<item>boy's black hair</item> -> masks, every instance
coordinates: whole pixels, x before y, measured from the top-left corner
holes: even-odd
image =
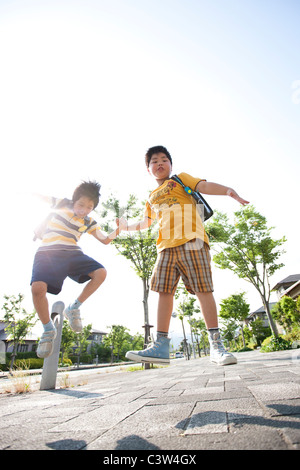
[[[153,154],[160,153],[164,153],[171,163],[172,165],[172,159],[170,154],[166,148],[162,146],[156,146],[149,148],[145,156],[145,160],[147,168],[149,167],[150,161]]]
[[[83,181],[75,190],[73,194],[72,199],[73,203],[74,203],[83,196],[87,197],[93,201],[94,205],[94,209],[96,208],[99,202],[100,196],[100,191],[101,185],[98,183],[94,181]]]

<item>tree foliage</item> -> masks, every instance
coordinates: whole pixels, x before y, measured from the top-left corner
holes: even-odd
[[[278,335],[277,329],[270,312],[269,305],[270,295],[271,291],[270,286],[270,278],[276,271],[284,266],[279,260],[284,251],[281,247],[286,241],[285,237],[276,240],[272,238],[271,234],[272,228],[268,228],[266,218],[259,213],[252,205],[245,207],[234,213],[235,218],[232,224],[227,215],[220,212],[216,212],[212,220],[206,225],[206,229],[209,235],[211,243],[216,254],[212,257],[217,266],[222,269],[229,269],[239,277],[251,283],[259,293],[269,319],[270,326],[275,336]]]
[[[112,243],[120,254],[130,261],[134,270],[143,283],[143,304],[144,316],[145,338],[144,344],[148,344],[148,339],[150,335],[149,314],[148,302],[150,287],[150,280],[157,255],[156,240],[157,236],[155,226],[151,225],[148,229],[142,231],[128,232],[122,232]],[[113,194],[101,205],[105,208],[100,215],[105,221],[103,228],[107,231],[111,231],[114,218],[123,217],[131,221],[140,220],[144,218],[144,213],[145,203],[139,202],[136,196],[130,195],[125,206],[121,205],[120,201]]]
[[[279,324],[283,326],[286,330],[291,331],[293,327],[300,325],[300,297],[296,300],[295,300],[287,296],[283,296],[280,300],[274,307],[272,311],[272,314]]]
[[[111,330],[108,335],[105,336],[103,340],[104,345],[111,348],[111,362],[113,362],[114,356],[119,360],[123,348],[126,342],[130,340],[129,330],[125,327],[121,325],[110,325]]]
[[[241,322],[245,320],[249,314],[250,308],[249,304],[245,301],[245,292],[238,294],[234,294],[225,299],[222,300],[220,304],[220,317],[227,319],[233,319],[239,322]]]
[[[27,335],[31,329],[37,322],[36,312],[29,313],[22,307],[22,303],[24,296],[19,293],[18,295],[4,296],[5,301],[2,307],[4,314],[3,319],[7,324],[5,329],[8,334],[8,339],[13,345],[13,352],[11,357],[10,370],[11,371],[13,367],[14,361],[17,353],[17,349],[18,345],[23,343]]]
[[[220,317],[230,321],[233,320],[239,322],[241,329],[244,347],[245,345],[244,333],[242,324],[249,314],[250,308],[249,304],[245,301],[245,292],[238,294],[234,294],[227,298],[221,301],[220,306]]]
[[[133,268],[138,276],[143,280],[150,280],[157,255],[156,244],[156,232],[151,225],[147,230],[131,232],[122,232],[112,243],[121,255],[132,262]],[[105,221],[103,228],[107,231],[112,231],[113,220],[118,217],[123,217],[128,220],[132,221],[144,218],[144,212],[145,202],[139,202],[136,196],[130,195],[125,206],[122,206],[119,199],[112,195],[101,205],[105,208],[100,215]]]

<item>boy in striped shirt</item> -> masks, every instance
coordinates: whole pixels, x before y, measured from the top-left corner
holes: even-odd
[[[64,314],[69,321],[71,328],[78,333],[82,330],[79,306],[99,288],[106,278],[106,271],[103,265],[83,253],[77,243],[84,232],[93,235],[97,240],[106,245],[116,238],[122,229],[123,219],[117,220],[117,229],[107,236],[103,233],[95,220],[88,215],[98,206],[100,195],[100,183],[90,181],[81,183],[74,191],[72,200],[51,198],[46,196],[39,197],[46,202],[52,203],[53,211],[47,218],[43,225],[42,233],[36,232],[36,237],[41,238],[41,244],[36,253],[33,265],[31,285],[34,306],[43,325],[44,331],[38,346],[37,355],[43,358],[47,357],[53,352],[53,343],[56,336],[56,329],[50,317],[47,296],[47,292],[56,295],[61,291],[64,280],[68,277],[79,283],[88,282],[76,300],[66,308]]]

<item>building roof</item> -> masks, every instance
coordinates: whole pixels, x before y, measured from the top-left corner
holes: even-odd
[[[300,274],[293,274],[295,275],[291,275],[285,278],[276,284],[272,289],[272,291],[277,290],[282,286],[287,287],[288,287],[293,284],[299,280],[300,280]]]
[[[253,312],[251,312],[247,318],[249,318],[257,314],[261,313],[265,313],[265,308],[266,307],[262,306],[260,308]],[[274,306],[275,306],[277,302],[270,302],[269,305],[270,310],[272,310]]]
[[[287,295],[292,297],[294,293],[294,295],[300,295],[298,294],[300,287],[300,280],[290,286],[283,292],[282,296],[283,296]]]
[[[91,334],[97,334],[106,335],[109,333],[105,332],[104,332],[100,330],[94,329],[92,327],[91,332]]]
[[[7,339],[8,334],[6,333],[5,329],[8,323],[3,320],[0,320],[0,340],[4,341],[8,340]],[[34,342],[38,340],[39,336],[34,333],[30,331],[29,331],[24,339],[24,341],[30,342],[30,341]]]

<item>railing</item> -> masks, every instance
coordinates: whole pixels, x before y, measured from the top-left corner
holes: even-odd
[[[60,301],[54,303],[52,307],[51,318],[55,325],[57,332],[53,347],[53,353],[48,357],[44,359],[42,375],[40,386],[40,390],[44,390],[55,389],[56,385],[56,381],[59,359],[61,341],[62,331],[64,316],[63,312],[65,307],[64,303]]]

